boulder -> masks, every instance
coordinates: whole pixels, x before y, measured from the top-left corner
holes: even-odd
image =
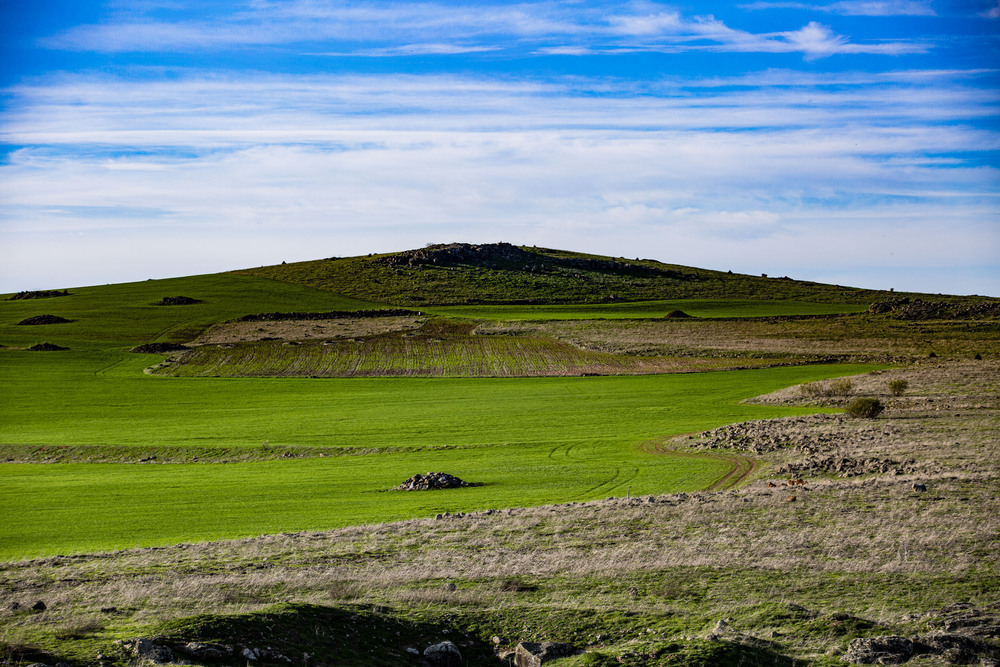
[[[231,656],[233,652],[231,648],[223,646],[211,645],[199,642],[192,641],[187,643],[182,647],[179,650],[191,657],[204,660],[219,660]]]
[[[174,656],[173,652],[169,647],[157,644],[148,639],[141,638],[136,640],[133,651],[135,656],[142,660],[148,660],[155,663],[162,664],[174,662]]]
[[[447,667],[454,667],[462,664],[463,661],[462,656],[457,646],[452,642],[448,640],[429,646],[424,650],[423,655],[426,660],[433,665]]]
[[[515,667],[537,667],[557,659],[572,656],[578,652],[576,648],[569,644],[557,642],[520,642],[515,649],[514,663]]]

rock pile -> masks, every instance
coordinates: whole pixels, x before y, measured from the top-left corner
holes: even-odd
[[[27,347],[28,351],[57,351],[68,350],[69,348],[46,342],[38,344],[34,345],[28,348]]]
[[[22,291],[9,297],[8,300],[20,300],[33,299],[48,298],[62,296],[68,296],[69,294],[68,290],[42,290],[40,291]]]
[[[164,297],[154,305],[170,306],[187,305],[201,303],[200,300],[185,296],[174,296],[170,297]]]
[[[16,324],[26,326],[65,323],[72,321],[61,317],[53,315],[39,315],[37,316],[29,317]]]
[[[452,475],[441,472],[429,472],[425,475],[416,474],[405,481],[397,488],[400,490],[408,491],[457,488],[469,486],[468,483]]]
[[[813,454],[830,451],[838,446],[841,436],[831,433],[815,432],[811,427],[814,421],[804,418],[793,418],[780,420],[757,420],[734,424],[701,433],[697,436],[698,440],[692,446],[699,449],[724,448],[738,449],[758,454],[787,449]]]
[[[790,463],[777,468],[775,475],[814,473],[830,473],[845,478],[871,474],[884,474],[891,473],[899,475],[915,472],[917,468],[917,461],[912,459],[902,462],[872,457],[861,459],[856,459],[844,456],[811,456],[800,462]]]

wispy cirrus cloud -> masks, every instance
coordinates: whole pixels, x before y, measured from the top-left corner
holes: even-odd
[[[784,9],[793,9],[817,11],[847,16],[936,16],[936,12],[932,8],[930,0],[845,0],[828,4],[815,4],[780,0],[772,2],[763,1],[744,4],[739,7],[748,10]]]
[[[138,51],[194,51],[230,48],[236,46],[325,45],[334,47],[307,51],[332,55],[382,56],[405,55],[451,55],[528,48],[530,53],[556,55],[610,54],[643,51],[674,52],[692,50],[775,53],[801,52],[812,58],[838,54],[878,54],[893,55],[927,51],[927,42],[894,41],[855,43],[815,22],[784,32],[755,33],[733,28],[711,15],[684,16],[677,11],[653,2],[637,2],[620,7],[557,1],[509,5],[462,5],[404,2],[390,5],[352,4],[311,0],[293,0],[285,3],[254,2],[242,9],[197,20],[172,18],[173,14],[156,13],[99,24],[78,26],[43,40],[48,48],[112,53]],[[916,11],[916,1],[897,0],[882,2],[847,1],[827,6],[827,11],[853,12],[896,11]],[[758,2],[754,9],[772,5]]]
[[[221,76],[192,71],[178,78],[141,81],[111,77],[63,76],[10,89],[13,105],[0,124],[0,138],[13,149],[0,167],[0,238],[10,255],[3,269],[23,278],[34,270],[16,259],[37,257],[53,239],[72,233],[77,254],[107,252],[108,240],[167,248],[160,271],[177,271],[182,255],[193,272],[219,269],[220,255],[170,251],[175,238],[242,239],[226,246],[236,266],[324,254],[347,254],[414,247],[433,240],[509,240],[557,246],[573,241],[623,255],[641,246],[652,256],[706,266],[751,270],[793,251],[801,265],[820,264],[841,245],[853,261],[885,265],[885,229],[892,228],[893,249],[913,262],[987,263],[1000,238],[994,224],[998,171],[982,161],[1000,148],[1000,137],[983,123],[1000,109],[1000,96],[972,85],[983,73],[849,75],[774,71],[753,76],[625,82],[604,79],[498,80],[494,77],[273,75]],[[145,252],[141,271],[156,272],[158,257]],[[870,249],[864,258],[846,245]],[[290,239],[311,239],[305,249]]]

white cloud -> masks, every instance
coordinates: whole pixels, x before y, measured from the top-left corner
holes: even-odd
[[[249,10],[201,19],[176,20],[129,14],[126,20],[78,26],[42,41],[49,48],[103,52],[198,51],[247,46],[301,45],[313,54],[374,56],[467,54],[529,47],[529,53],[555,55],[632,53],[637,50],[673,51],[698,50],[775,53],[801,52],[812,58],[838,54],[877,54],[892,55],[927,51],[929,44],[895,41],[856,44],[813,22],[796,30],[759,35],[730,27],[711,15],[687,17],[653,2],[634,2],[620,9],[556,1],[511,5],[457,5],[428,2],[404,2],[387,5],[356,5],[310,0],[291,0],[279,3],[253,2]],[[916,13],[923,4],[912,0],[871,1],[850,0],[819,8],[829,12],[862,14],[875,12]],[[751,8],[775,6],[758,3]]]
[[[41,251],[66,245],[104,258],[92,267],[119,267],[111,248],[174,247],[172,239],[239,238],[213,266],[194,250],[190,272],[330,255],[416,247],[433,240],[505,240],[656,257],[666,260],[741,270],[774,273],[810,263],[876,262],[879,234],[904,235],[907,261],[996,263],[999,173],[980,158],[1000,148],[998,132],[973,126],[1000,107],[997,91],[976,89],[974,72],[916,76],[906,72],[869,75],[769,72],[758,75],[710,81],[667,80],[642,87],[603,80],[509,81],[452,77],[278,76],[216,77],[193,74],[174,80],[139,81],[65,76],[8,91],[13,101],[0,127],[5,142],[19,146],[0,167],[0,243],[5,249],[0,285],[26,289],[22,280],[59,269],[60,251]],[[179,272],[178,253],[147,253],[141,269],[156,276]],[[80,278],[72,282],[106,282],[123,278]]]
[[[844,1],[821,5],[799,2],[770,2],[764,1],[744,4],[739,7],[748,10],[783,9],[794,9],[824,12],[849,16],[935,16],[936,12],[932,8],[930,0],[842,0]]]

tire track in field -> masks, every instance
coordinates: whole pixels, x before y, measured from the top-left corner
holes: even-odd
[[[759,461],[745,456],[729,453],[695,453],[666,449],[661,442],[654,442],[643,443],[641,449],[647,453],[654,455],[666,455],[702,459],[707,458],[726,462],[732,466],[729,471],[704,490],[723,490],[733,488],[741,483],[759,467]]]

